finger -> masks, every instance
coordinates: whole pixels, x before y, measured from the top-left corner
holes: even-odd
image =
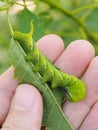
[[[91,107],[98,99],[98,78],[97,80],[98,74],[98,56],[94,58],[90,64],[87,70],[82,77],[82,80],[86,83],[87,89],[87,94],[86,98],[84,102],[88,107]]]
[[[20,85],[16,90],[15,95],[13,99],[9,113],[7,118],[4,124],[3,123],[3,127],[2,130],[13,130],[11,129],[16,130],[40,130],[41,126],[42,116],[42,99],[40,94],[36,88],[30,85],[24,84],[22,85]]]
[[[49,57],[47,58],[53,62],[56,60],[63,51],[64,49],[64,44],[62,40],[59,36],[52,34],[48,35],[47,35],[40,39],[37,43],[38,48],[39,48],[46,57]]]
[[[13,68],[12,67],[10,68],[4,73],[0,76],[0,107],[1,105],[0,110],[0,126],[2,124],[6,117],[8,112],[11,101],[12,98],[16,88],[18,84],[18,81],[13,78]]]
[[[90,119],[88,118],[92,116],[92,118],[95,118],[95,113],[93,112],[97,109],[95,108],[98,108],[98,101],[97,103],[98,99],[98,78],[97,80],[98,74],[98,56],[94,58],[90,64],[87,70],[83,76],[82,78],[85,83],[86,83],[87,87],[87,94],[86,98],[83,103],[88,109],[86,110],[88,110],[86,114],[86,115],[88,114],[88,115],[84,123],[83,122],[83,127],[85,126],[85,122],[89,123]],[[97,112],[96,114],[96,121],[97,119]],[[92,123],[95,123],[96,125],[96,122],[94,122],[94,119]],[[91,128],[94,127],[93,124]],[[93,104],[94,106],[92,109]],[[90,111],[90,110],[91,108],[91,112],[88,111]],[[88,113],[89,112],[89,115]]]
[[[77,40],[73,42],[66,48],[66,49],[63,53],[57,60],[55,64],[59,66],[57,67],[60,67],[61,70],[67,73],[73,74],[74,75],[78,77],[80,77],[86,69],[88,66],[91,60],[94,56],[94,49],[92,45],[87,41],[83,40]]]
[[[94,55],[94,50],[92,46],[89,42],[82,40],[78,40],[73,42],[72,42],[63,53],[58,59],[56,62],[57,65],[65,72],[75,75],[79,77],[84,73],[92,59],[93,59]],[[67,102],[64,103],[63,108],[64,113],[66,114],[76,130],[81,123],[84,118],[85,114],[86,114],[85,111],[87,112],[86,108],[87,110],[88,108],[82,103],[84,102],[72,103],[71,103],[67,101]]]
[[[89,65],[87,70],[82,77],[82,79],[85,83],[87,87],[87,94],[85,100],[79,103],[75,104],[67,103],[65,107],[64,105],[64,109],[65,113],[67,113],[68,116],[69,114],[69,117],[73,123],[75,127],[76,128],[80,127],[79,126],[86,117],[88,114],[90,110],[95,103],[98,99],[98,78],[97,80],[98,74],[98,57],[96,57],[91,61],[90,65]],[[75,111],[73,112],[71,111]],[[70,114],[71,112],[71,116]],[[76,114],[75,112],[76,111]],[[77,119],[79,120],[76,120]]]
[[[97,130],[98,128],[98,102],[96,102],[96,103],[92,108],[85,120],[79,130],[88,130],[86,129],[91,130]]]

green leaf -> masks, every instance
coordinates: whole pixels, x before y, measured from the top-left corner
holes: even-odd
[[[10,56],[9,54],[11,64],[14,66],[15,70],[14,69],[15,77],[16,78],[18,78],[21,83],[27,83],[32,84],[37,87],[42,94],[43,97],[44,107],[43,121],[42,125],[45,126],[46,126],[46,130],[73,130],[73,129],[67,118],[64,114],[61,109],[61,104],[62,94],[63,94],[61,90],[55,89],[54,88],[53,93],[49,86],[48,85],[41,82],[41,76],[37,73],[33,72],[32,69],[33,66],[31,62],[27,62],[25,59],[25,55],[26,55],[23,51],[21,47],[19,46],[18,42],[17,42],[12,39],[11,41],[10,52]]]
[[[31,12],[26,8],[23,9],[25,10],[23,10],[17,14],[17,23],[16,24],[18,31],[25,33],[29,32],[30,30],[30,23],[33,19],[34,25],[34,36],[33,34],[34,41],[36,41],[40,39],[44,34],[43,31],[43,26],[42,28],[41,23],[37,16]]]
[[[84,24],[85,24],[89,31],[94,33],[98,33],[98,7],[97,7],[93,9],[86,19]]]
[[[97,18],[98,11],[98,7],[95,7],[95,9],[94,7],[86,18],[84,24],[85,26],[92,35],[93,37],[93,39],[91,38],[88,39],[94,46],[96,54],[97,56],[98,52],[98,16]]]

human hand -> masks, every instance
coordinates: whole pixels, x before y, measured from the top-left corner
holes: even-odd
[[[98,97],[97,91],[98,93],[97,84],[98,86],[97,79],[98,72],[97,67],[98,61],[98,57],[94,58],[94,50],[92,46],[89,42],[82,40],[78,40],[72,43],[68,46],[66,50],[64,50],[64,46],[63,42],[58,36],[54,35],[50,35],[43,37],[37,44],[40,49],[44,54],[45,55],[63,71],[78,76],[76,77],[81,77],[81,78],[85,83],[87,87],[87,94],[86,98],[82,101],[77,103],[71,103],[67,101],[63,104],[62,108],[65,114],[66,114],[73,125],[75,129],[84,130],[97,130],[98,128],[98,116],[97,111],[98,107],[97,102]],[[32,129],[36,130],[40,130],[40,128],[42,117],[42,99],[37,89],[30,85],[20,85],[20,87],[16,87],[18,86],[18,81],[14,80],[13,77],[13,69],[11,68],[3,74],[0,78],[0,105],[3,107],[0,107],[0,122],[1,126],[3,123],[3,126],[1,130],[12,130],[10,129],[17,130],[23,129],[28,130],[26,129],[32,130]],[[29,106],[31,107],[26,107]]]
[[[26,84],[18,85],[18,81],[13,78],[13,69],[12,67],[5,72],[5,73],[0,76],[0,125],[2,126],[0,130],[32,130],[32,129],[36,130],[40,130],[42,117],[42,99],[40,94],[36,88],[28,84]]]

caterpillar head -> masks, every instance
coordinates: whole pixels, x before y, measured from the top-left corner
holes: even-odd
[[[71,86],[68,86],[67,88],[67,92],[66,96],[69,101],[72,102],[76,102],[80,101],[84,99],[86,95],[86,87],[84,83],[80,80],[78,79],[76,83]]]

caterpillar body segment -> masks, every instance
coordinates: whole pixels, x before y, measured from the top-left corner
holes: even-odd
[[[77,81],[78,82],[74,84],[67,88],[68,94],[66,94],[68,100],[72,102],[76,102],[79,101],[83,100],[83,99],[86,95],[86,89],[85,85],[82,81],[78,79]],[[83,92],[82,94],[80,93]],[[84,86],[84,87],[83,88],[83,86]],[[83,96],[84,96],[84,97],[83,98]],[[81,100],[79,100],[79,99],[80,99]]]
[[[53,88],[65,86],[70,86],[68,85],[72,84],[77,81],[76,77],[72,76],[69,75],[64,73],[51,64],[51,62],[45,58],[41,52],[42,51],[39,51],[37,47],[35,47],[37,45],[34,45],[34,48],[32,49],[30,53],[29,52],[26,58],[28,61],[32,61],[32,62],[37,70],[42,76],[43,81],[45,82],[50,81],[51,83],[51,87]],[[36,50],[38,51],[35,51]]]
[[[12,35],[15,40],[17,40],[27,55],[26,58],[27,61],[31,61],[33,64],[35,68],[35,71],[37,71],[41,74],[42,78],[42,80],[44,83],[49,82],[51,83],[51,87],[53,88],[60,87],[64,88],[66,91],[66,96],[68,100],[72,102],[76,102],[82,100],[83,100],[86,95],[86,87],[84,83],[79,79],[74,76],[67,74],[63,72],[56,67],[51,64],[51,63],[42,53],[37,47],[36,44],[32,44],[33,42],[31,41],[32,37],[32,33],[30,32],[34,32],[32,31],[29,32],[31,33],[24,34],[16,31],[12,33],[14,34]]]

